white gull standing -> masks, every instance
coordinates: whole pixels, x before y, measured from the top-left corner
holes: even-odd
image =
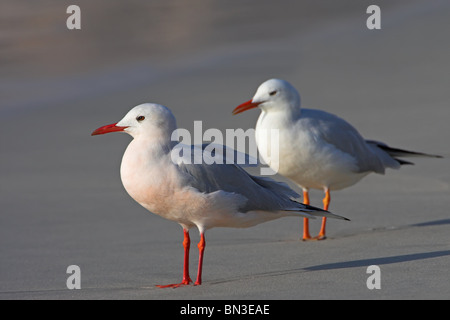
[[[190,246],[189,229],[195,226],[200,232],[198,273],[195,285],[200,285],[202,281],[202,268],[205,245],[205,231],[214,227],[249,227],[260,223],[287,216],[307,217],[322,216],[346,219],[320,209],[291,200],[299,195],[286,185],[266,178],[252,176],[236,164],[191,164],[180,161],[174,162],[172,152],[181,152],[176,149],[177,141],[172,141],[172,134],[177,128],[175,118],[170,110],[162,105],[147,103],[136,106],[130,110],[122,120],[116,123],[98,128],[91,135],[97,135],[113,132],[126,132],[134,138],[128,146],[123,156],[120,173],[123,185],[131,197],[148,210],[169,220],[177,222],[182,226],[184,233],[184,260],[183,279],[181,283],[162,286],[158,287],[176,287],[192,283],[189,274],[189,250]]]
[[[441,157],[438,156],[392,148],[381,142],[364,139],[353,126],[344,120],[330,113],[320,110],[300,108],[300,96],[296,89],[287,81],[276,79],[270,79],[260,85],[252,99],[240,105],[233,110],[234,115],[258,107],[262,110],[257,122],[255,132],[257,145],[262,157],[269,166],[282,175],[290,179],[303,189],[304,204],[309,204],[309,196],[308,192],[310,188],[323,190],[325,194],[323,201],[324,210],[328,210],[330,201],[330,191],[346,188],[356,183],[371,172],[384,174],[386,168],[398,169],[403,164],[413,164],[398,157]],[[303,240],[315,239],[320,240],[326,238],[326,217],[324,217],[319,235],[313,238],[310,236],[308,219],[304,218]],[[271,143],[268,139],[268,132],[274,129],[279,130],[279,150],[278,155],[272,157],[270,149]]]

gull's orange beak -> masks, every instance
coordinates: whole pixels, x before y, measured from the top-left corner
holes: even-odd
[[[249,110],[258,107],[258,105],[262,102],[259,102],[255,103],[251,101],[253,100],[246,101],[248,102],[243,103],[235,108],[232,113],[234,115],[238,114],[247,110]]]
[[[117,123],[112,123],[114,124],[111,124],[98,128],[91,133],[91,136],[104,134],[112,132],[120,132],[127,128],[125,125],[125,127],[121,126],[116,126]]]

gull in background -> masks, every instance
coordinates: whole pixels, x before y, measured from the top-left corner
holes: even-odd
[[[407,157],[429,157],[440,158],[441,156],[409,151],[390,147],[382,142],[364,139],[352,125],[335,115],[321,110],[300,108],[300,96],[297,90],[287,81],[276,79],[270,79],[260,85],[252,99],[240,105],[233,110],[234,115],[258,107],[261,111],[256,126],[255,132],[257,145],[263,158],[268,165],[280,174],[290,179],[303,189],[304,204],[310,204],[308,189],[316,189],[323,190],[325,194],[323,201],[324,210],[328,210],[330,201],[330,191],[342,189],[353,185],[370,173],[384,174],[386,168],[398,169],[402,165],[414,164],[400,158]],[[312,238],[309,231],[309,220],[304,218],[303,241],[312,239],[321,240],[326,238],[326,218],[324,216],[320,231],[317,237]],[[279,129],[279,151],[277,157],[271,157],[270,149],[271,145],[266,133],[273,129]]]

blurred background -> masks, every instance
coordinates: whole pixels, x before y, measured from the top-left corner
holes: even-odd
[[[366,138],[384,141],[394,146],[449,156],[450,118],[449,62],[450,2],[442,0],[381,0],[377,1],[353,0],[264,0],[120,1],[116,0],[76,1],[22,1],[2,0],[0,15],[0,235],[0,291],[7,292],[65,289],[65,268],[71,264],[83,264],[88,286],[130,286],[156,282],[149,275],[159,278],[176,274],[179,266],[169,264],[167,253],[181,242],[180,229],[177,225],[149,215],[128,197],[120,183],[119,168],[122,153],[130,139],[127,135],[89,136],[95,128],[120,120],[133,106],[145,102],[161,103],[172,109],[180,127],[192,129],[194,120],[203,120],[203,128],[254,128],[258,111],[231,116],[233,108],[251,98],[260,83],[272,77],[286,79],[299,89],[304,106],[335,113],[352,123]],[[388,173],[387,177],[370,176],[357,186],[335,194],[331,209],[352,219],[352,224],[332,224],[329,228],[331,237],[382,226],[421,223],[430,220],[422,213],[432,211],[444,220],[449,202],[450,169],[448,161],[418,160],[418,166]],[[225,243],[231,239],[298,239],[302,224],[285,221],[256,227],[249,233],[238,231],[214,231],[217,242]],[[81,30],[68,30],[66,9],[71,3],[81,7]],[[366,9],[372,3],[381,7],[381,30],[368,30]],[[380,199],[404,213],[392,215],[381,207]],[[320,205],[321,193],[313,194],[313,204]],[[416,200],[412,211],[408,203]]]
[[[240,65],[242,76],[250,77],[256,74],[279,76],[295,75],[295,70],[309,65],[313,62],[302,58],[301,54],[315,49],[320,42],[333,42],[338,35],[351,31],[356,37],[367,37],[369,42],[380,37],[381,32],[369,32],[364,24],[368,16],[365,11],[370,1],[321,1],[319,5],[314,1],[302,1],[284,0],[275,5],[272,1],[213,1],[209,0],[180,1],[75,1],[81,9],[82,30],[70,30],[66,29],[66,9],[73,1],[44,1],[39,2],[25,1],[2,1],[0,42],[2,116],[23,109],[49,106],[62,100],[79,99],[86,95],[103,95],[107,92],[143,85],[170,77],[177,78],[180,72],[191,72],[195,75],[210,68],[230,67],[233,62],[246,61]],[[333,49],[318,53],[322,64],[342,60],[339,46]],[[406,4],[411,7],[411,1],[384,1],[383,6],[383,18],[388,18],[390,10]],[[355,19],[354,24],[350,29],[338,29],[347,18]],[[358,58],[368,62],[377,56],[377,52],[367,52],[365,57]],[[226,78],[231,84],[234,71],[230,74],[217,72],[216,77]],[[210,83],[210,79],[199,84],[198,92]],[[148,85],[148,100],[156,93]],[[318,68],[316,77],[310,80],[317,81],[322,77]],[[252,90],[257,81],[248,85]],[[314,39],[318,32],[322,38]],[[386,29],[389,22],[383,20]],[[177,90],[175,83],[172,89]]]

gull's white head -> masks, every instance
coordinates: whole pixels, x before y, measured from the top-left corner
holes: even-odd
[[[171,111],[166,107],[158,104],[150,103],[144,103],[133,108],[127,113],[123,119],[118,122],[98,128],[90,135],[96,135],[105,134],[111,132],[126,132],[135,138],[140,137],[159,135],[168,135],[168,138],[177,127],[175,118]]]
[[[278,79],[270,79],[261,84],[258,88],[253,98],[250,100],[240,105],[233,110],[233,114],[237,114],[245,111],[251,109],[258,107],[267,112],[276,111],[299,110],[300,106],[300,96],[297,90],[287,81]]]

